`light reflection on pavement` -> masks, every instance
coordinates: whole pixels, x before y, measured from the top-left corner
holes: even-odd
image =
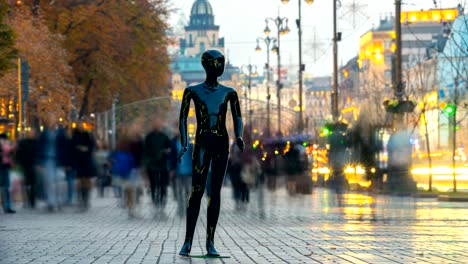
[[[233,201],[231,188],[224,187],[221,213],[216,238],[218,250],[230,259],[190,259],[190,263],[468,263],[468,203],[458,202],[441,202],[434,199],[390,196],[361,193],[345,193],[338,195],[330,189],[317,188],[307,195],[289,195],[285,187],[270,191],[263,187],[251,191],[250,203],[239,208]],[[0,263],[188,263],[186,259],[177,256],[185,231],[185,218],[177,215],[178,203],[169,200],[164,210],[154,210],[146,196],[138,211],[139,219],[129,219],[125,210],[118,205],[115,198],[109,196],[105,198],[94,198],[90,213],[76,213],[73,208],[65,208],[62,213],[52,214],[24,209],[19,209],[16,215],[0,215]],[[204,254],[206,215],[206,201],[204,201],[198,223],[192,253],[197,255]]]

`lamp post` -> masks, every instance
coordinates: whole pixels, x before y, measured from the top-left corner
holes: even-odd
[[[299,110],[298,133],[300,134],[302,133],[304,128],[303,113],[302,91],[303,89],[303,74],[302,74],[305,69],[305,65],[303,65],[302,60],[302,38],[301,15],[301,0],[298,0],[298,18],[296,22],[298,28],[299,56],[299,70],[298,68],[299,93],[298,98],[299,96]],[[311,4],[315,1],[311,0],[306,0],[304,1],[308,4]],[[288,0],[281,0],[282,4],[286,4],[290,1]]]
[[[264,32],[267,36],[271,33],[268,24],[269,21],[272,21],[277,28],[277,44],[272,49],[272,51],[277,53],[277,73],[278,77],[276,85],[277,87],[277,92],[278,114],[277,112],[278,118],[278,129],[277,133],[279,137],[281,134],[281,98],[280,93],[282,88],[281,79],[281,67],[280,44],[280,35],[283,35],[289,33],[289,28],[287,24],[289,19],[285,17],[281,17],[279,15],[275,18],[269,17],[265,19],[266,25]]]
[[[257,74],[256,66],[251,64],[247,64],[249,65],[244,65],[241,67],[242,71],[246,70],[248,75],[248,105],[246,102],[246,113],[248,113],[248,123],[250,131],[248,132],[251,133],[252,131],[252,108],[251,103],[252,99],[251,94],[251,78],[252,76],[256,76]],[[248,106],[248,110],[247,108]]]
[[[256,49],[255,47],[256,52],[261,52],[261,48],[259,42],[263,40],[266,46],[267,58],[267,62],[265,66],[266,70],[267,82],[266,81],[267,95],[267,121],[265,135],[266,137],[270,137],[271,130],[270,121],[270,100],[271,98],[269,86],[270,82],[270,45],[272,42],[274,46],[277,40],[278,39],[267,36],[266,38],[262,38],[262,37],[257,38],[257,44]]]
[[[338,110],[338,43],[341,39],[341,33],[337,33],[337,0],[333,0],[333,80],[332,103],[332,117],[334,122],[337,122],[338,120],[339,115]]]

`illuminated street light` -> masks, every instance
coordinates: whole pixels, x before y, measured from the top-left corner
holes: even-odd
[[[271,98],[269,86],[270,82],[270,45],[272,44],[276,46],[277,39],[276,38],[267,36],[266,38],[259,37],[256,41],[257,41],[256,52],[261,52],[262,50],[260,46],[260,41],[264,42],[266,46],[267,56],[267,62],[265,66],[267,79],[266,85],[267,91],[267,122],[266,127],[265,136],[268,137],[271,135],[270,116],[270,100]],[[273,51],[274,53],[274,51],[272,47],[271,51]]]
[[[277,88],[277,95],[278,113],[277,111],[278,119],[278,130],[276,134],[281,135],[281,91],[282,86],[281,81],[281,67],[280,44],[280,36],[288,33],[289,29],[287,25],[288,21],[288,17],[280,17],[278,11],[278,17],[274,18],[269,17],[265,19],[266,25],[264,32],[267,36],[271,32],[268,25],[268,22],[271,21],[276,25],[277,31],[277,38],[276,45],[272,49],[273,52],[277,53],[277,74],[278,76],[276,84]]]

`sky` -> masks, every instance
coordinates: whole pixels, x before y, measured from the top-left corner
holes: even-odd
[[[275,18],[279,16],[288,18],[289,34],[281,36],[281,65],[288,68],[289,72],[298,72],[298,31],[295,21],[298,17],[298,1],[302,1],[302,36],[303,62],[306,66],[305,71],[307,75],[315,77],[331,75],[333,71],[333,52],[332,48],[333,24],[333,0],[315,0],[313,4],[309,5],[303,0],[290,0],[288,4],[282,4],[280,0],[209,0],[212,6],[215,17],[215,24],[220,26],[220,36],[225,38],[225,49],[226,55],[232,64],[236,66],[246,65],[250,63],[261,69],[266,62],[266,56],[265,45],[261,46],[263,51],[259,53],[255,52],[256,42],[257,37],[264,37],[265,17]],[[359,46],[359,37],[377,25],[380,18],[384,17],[394,12],[394,0],[341,0],[337,13],[337,22],[338,32],[342,32],[342,40],[338,45],[338,62],[341,66],[358,54]],[[425,10],[437,7],[442,8],[456,7],[460,2],[463,6],[467,6],[467,0],[403,0],[402,10]],[[168,0],[174,10],[171,17],[170,24],[174,26],[182,12],[189,21],[190,10],[195,0]],[[276,68],[277,62],[276,55],[270,52],[270,65]],[[270,21],[271,36],[276,36],[276,27]]]

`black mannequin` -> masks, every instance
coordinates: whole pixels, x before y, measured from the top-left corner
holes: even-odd
[[[192,170],[192,190],[187,205],[187,211],[186,234],[184,244],[179,254],[183,256],[189,256],[197,219],[199,214],[201,199],[204,193],[208,170],[211,162],[211,179],[210,183],[211,193],[208,199],[206,248],[208,256],[219,256],[214,246],[214,236],[220,209],[220,193],[229,157],[229,138],[225,124],[228,102],[231,109],[237,146],[243,151],[244,145],[242,138],[243,126],[238,96],[236,90],[218,83],[217,78],[223,74],[225,63],[224,55],[219,50],[209,50],[203,53],[201,61],[206,73],[206,78],[205,82],[186,88],[183,95],[179,123],[182,150],[179,155],[179,160],[187,150],[187,119],[191,100],[194,102],[197,122],[194,150],[192,156],[193,161]]]

